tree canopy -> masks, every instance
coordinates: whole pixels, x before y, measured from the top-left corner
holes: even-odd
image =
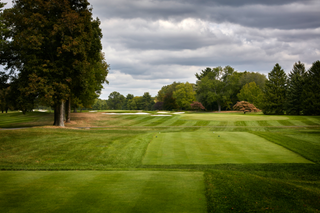
[[[195,101],[196,101],[195,93],[196,95],[196,93],[193,88],[192,84],[191,84],[187,82],[186,83],[182,83],[177,86],[175,91],[173,93],[173,98],[175,98],[176,102],[180,109],[190,109],[190,104]]]
[[[63,119],[64,104],[67,100],[70,101],[72,96],[83,103],[83,105],[87,105],[86,101],[93,103],[102,88],[102,83],[107,82],[106,77],[108,73],[108,65],[104,62],[104,58],[101,54],[102,47],[101,42],[102,35],[99,26],[100,23],[98,19],[94,20],[87,0],[75,0],[65,1],[55,0],[47,1],[41,0],[37,1],[29,0],[14,0],[12,8],[5,10],[3,15],[5,24],[10,30],[5,33],[5,38],[7,42],[3,49],[6,57],[2,60],[12,72],[17,72],[21,97],[35,98],[45,105],[49,105],[53,107],[55,111],[55,125],[63,126],[64,117]]]
[[[233,68],[229,66],[223,68],[219,66],[220,67],[213,68],[209,73],[209,67],[199,75],[200,80],[197,81],[196,90],[197,98],[200,102],[204,104],[207,109],[212,109],[212,105],[216,102],[218,106],[218,110],[221,111],[221,107],[224,103],[224,105],[228,105],[232,94],[233,88],[236,82],[234,79],[236,77],[235,72]]]
[[[311,67],[306,74],[305,85],[304,83],[303,92],[302,98],[303,100],[303,114],[306,115],[320,115],[320,83],[319,85],[320,79],[320,62],[319,60],[315,62],[314,62]]]
[[[108,104],[109,108],[114,110],[117,109],[122,109],[122,107],[125,101],[125,97],[118,92],[115,91],[111,93],[110,94],[108,97],[107,106]]]
[[[263,105],[262,109],[264,114],[284,114],[285,110],[286,100],[286,88],[287,78],[286,74],[279,64],[277,63],[274,67],[272,71],[268,74],[268,79],[266,82],[264,94]]]
[[[252,104],[248,102],[244,101],[239,101],[241,102],[236,102],[238,103],[234,105],[233,108],[235,110],[244,112],[244,114],[247,112],[257,112],[261,110],[258,109]]]
[[[247,101],[253,104],[258,107],[260,107],[263,96],[263,92],[261,90],[256,84],[255,82],[252,82],[245,84],[237,95],[238,99],[241,101]]]
[[[294,64],[292,71],[290,72],[288,77],[287,94],[287,111],[286,109],[287,114],[300,115],[301,112],[303,107],[303,101],[302,97],[305,78],[305,68],[304,64],[299,61],[299,62]]]

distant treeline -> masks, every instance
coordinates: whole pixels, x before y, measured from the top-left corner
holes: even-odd
[[[194,75],[197,79],[196,84],[175,82],[169,85],[163,86],[155,97],[151,97],[150,92],[145,92],[143,96],[135,96],[132,94],[123,95],[115,91],[110,94],[107,100],[96,99],[90,108],[83,108],[81,109],[104,110],[190,110],[194,109],[211,111],[218,110],[232,110],[234,105],[239,101],[246,101],[253,104],[258,108],[262,110],[264,114],[320,115],[320,61],[316,61],[308,71],[305,70],[304,64],[299,61],[293,65],[291,72],[287,75],[278,63],[273,68],[268,74],[268,78],[264,75],[257,72],[240,72],[236,71],[230,66],[223,67],[207,68]]]
[[[262,110],[264,114],[320,115],[320,62],[316,61],[308,71],[305,70],[304,64],[299,61],[293,65],[291,72],[287,75],[278,63],[268,74],[268,79],[265,75],[255,72],[238,72],[229,66],[223,67],[207,68],[195,74],[197,80],[196,84],[175,82],[169,85],[163,86],[158,92],[157,96],[152,98],[147,91],[143,96],[135,96],[129,93],[126,97],[117,92],[112,92],[107,100],[96,99],[92,109],[99,110],[108,109],[147,110],[191,110],[193,106],[198,106],[198,109],[203,109],[202,104],[206,110],[232,110],[232,107],[239,101],[246,101],[252,103],[258,108]]]

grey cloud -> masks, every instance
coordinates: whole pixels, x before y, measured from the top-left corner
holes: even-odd
[[[115,18],[131,19],[138,18],[149,20],[169,20],[178,22],[186,18],[198,18],[212,22],[220,23],[227,22],[258,28],[298,29],[315,28],[320,26],[320,12],[319,14],[320,5],[319,1],[296,1],[292,0],[278,1],[257,1],[253,0],[241,1],[222,1],[224,0],[214,1],[205,0],[199,1],[149,1],[145,0],[133,1],[125,0],[104,2],[96,0],[92,2],[95,14],[104,19]]]

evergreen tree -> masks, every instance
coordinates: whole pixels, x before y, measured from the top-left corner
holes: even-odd
[[[145,111],[151,110],[152,106],[154,105],[154,101],[150,94],[148,93],[150,92],[145,92],[143,96],[142,97],[141,106],[142,110],[147,110]]]
[[[287,89],[287,114],[298,115],[300,115],[300,113],[303,107],[302,95],[303,89],[305,72],[305,68],[304,64],[299,61],[299,62],[294,64],[292,71],[289,74]]]
[[[302,97],[303,101],[303,114],[306,115],[320,115],[320,65],[320,61],[319,60],[315,62],[314,62],[311,68],[310,68],[306,74],[305,84],[304,84]]]
[[[272,71],[268,74],[268,79],[266,82],[264,94],[263,104],[262,109],[264,114],[284,114],[285,110],[286,94],[286,84],[287,78],[286,74],[279,64],[277,63],[274,67]]]

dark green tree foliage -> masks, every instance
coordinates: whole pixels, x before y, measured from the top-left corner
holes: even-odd
[[[153,105],[154,105],[154,100],[149,93],[150,92],[145,92],[143,96],[142,95],[141,109],[143,110],[147,110],[145,111],[151,110]]]
[[[237,83],[237,76],[233,68],[229,66],[223,68],[219,66],[219,67],[214,68],[209,72],[210,68],[206,68],[206,70],[201,73],[197,76],[201,79],[197,81],[197,90],[196,88],[197,95],[197,99],[208,109],[212,109],[214,104],[217,103],[218,109],[220,112],[222,106],[228,107],[232,104],[231,100],[231,96],[234,92],[233,91]]]
[[[5,5],[7,3],[4,3],[0,2],[0,45],[5,41],[4,37],[4,33],[8,30],[7,29],[4,24],[3,22],[2,11],[3,11],[2,9]]]
[[[248,101],[248,102],[253,104],[259,108],[262,108],[260,107],[262,100],[263,96],[263,92],[261,90],[256,84],[254,81],[243,86],[239,93],[238,92],[237,96],[240,101]]]
[[[241,88],[245,85],[252,82],[255,82],[258,87],[262,90],[264,90],[265,84],[267,79],[265,75],[257,72],[248,72],[246,71],[242,73],[240,78],[239,79],[239,83]]]
[[[302,98],[303,100],[303,114],[306,115],[320,115],[320,62],[319,60],[315,62],[314,62],[312,66],[308,71],[306,74],[306,77],[303,92]]]
[[[156,102],[153,107],[154,110],[163,110],[163,102]]]
[[[87,0],[53,0],[49,1],[39,0],[13,0],[13,8],[4,11],[4,17],[6,26],[11,29],[6,35],[6,38],[9,42],[4,47],[6,65],[8,69],[14,70],[18,70],[18,79],[29,83],[21,85],[21,92],[26,93],[25,97],[32,98],[31,96],[37,97],[38,101],[45,105],[49,105],[53,107],[55,112],[55,125],[63,126],[64,103],[72,97],[76,98],[84,105],[85,96],[90,99],[92,104],[101,89],[101,82],[106,82],[105,78],[108,72],[105,68],[105,65],[100,54],[101,46],[100,40],[102,36],[99,26],[99,20],[93,20],[91,11]]]
[[[208,67],[204,70],[200,70],[202,71],[198,74],[197,72],[195,75],[198,80],[200,80],[207,75],[212,72],[211,68]]]
[[[172,93],[175,91],[177,86],[181,84],[180,82],[173,82],[172,84],[168,85],[162,87],[161,90],[159,90],[157,95],[155,99],[156,99],[156,102],[163,102],[164,100],[164,98],[167,94]]]
[[[164,98],[163,107],[164,110],[168,110],[170,111],[174,109],[178,109],[179,107],[176,103],[175,98],[173,98],[173,94],[171,93],[167,93]]]
[[[28,86],[29,82],[26,79],[22,78],[12,78],[10,84],[9,90],[7,96],[7,101],[8,107],[12,110],[21,110],[23,114],[27,114],[25,113],[28,112],[32,111],[32,109],[34,109],[36,98],[36,96],[28,91]]]
[[[4,111],[7,112],[9,108],[9,103],[8,97],[9,99],[9,94],[10,86],[8,82],[9,78],[9,76],[4,72],[0,72],[0,109],[2,112],[3,113]]]
[[[285,110],[286,98],[286,86],[287,78],[286,74],[278,63],[274,66],[274,67],[272,71],[268,74],[268,80],[266,81],[264,95],[262,110],[264,114],[284,114]]]
[[[123,104],[123,109],[128,110],[130,110],[130,104],[131,100],[135,97],[134,96],[133,94],[127,94],[124,105]]]
[[[114,110],[118,110],[122,109],[122,107],[125,101],[125,97],[118,92],[115,91],[111,93],[110,94],[108,97],[107,104],[109,108]]]
[[[294,64],[292,71],[290,72],[288,76],[287,95],[287,111],[286,109],[287,114],[295,115],[299,115],[302,110],[303,106],[303,101],[302,96],[304,85],[305,72],[305,68],[304,64],[299,61],[299,62]]]
[[[106,100],[96,99],[93,105],[92,104],[92,109],[95,110],[107,110],[108,108],[108,106]]]

